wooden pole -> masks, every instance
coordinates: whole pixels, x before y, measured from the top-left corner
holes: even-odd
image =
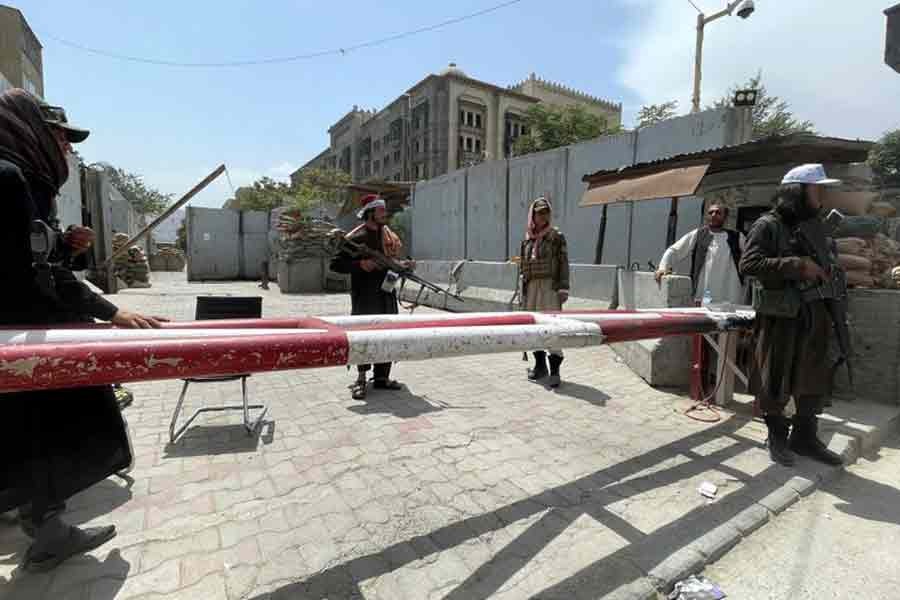
[[[175,203],[167,209],[120,248],[118,250],[114,250],[101,266],[108,267],[116,257],[122,254],[137,241],[154,229],[163,221],[173,214],[197,194],[205,188],[226,170],[223,163],[190,190]]]

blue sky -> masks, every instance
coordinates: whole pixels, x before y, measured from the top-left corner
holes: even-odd
[[[437,23],[499,4],[501,0],[458,0],[452,3],[399,1],[328,3],[296,0],[242,1],[67,2],[36,0],[13,4],[21,9],[43,44],[46,99],[65,106],[72,120],[94,131],[80,150],[87,161],[106,161],[145,176],[148,184],[179,195],[221,162],[227,165],[235,187],[264,175],[283,177],[327,146],[327,128],[355,104],[370,108],[381,107],[419,79],[455,60],[470,76],[506,86],[528,76],[530,72],[623,104],[628,125],[640,104],[678,98],[684,111],[689,107],[695,11],[686,0],[526,0],[472,20],[364,50],[283,64],[222,68],[168,67],[120,61],[90,54],[59,43],[53,36],[116,53],[170,61],[217,62],[289,56],[346,46]],[[758,13],[745,22],[733,17],[709,26],[705,56],[704,95],[708,100],[761,68],[775,93],[790,99],[802,117],[812,118],[824,134],[869,138],[900,124],[892,99],[900,94],[900,77],[882,65],[884,18],[876,1],[867,0],[820,14],[821,0],[757,0]],[[220,206],[231,191],[224,177],[195,200],[197,205]],[[725,1],[694,0],[710,13]]]

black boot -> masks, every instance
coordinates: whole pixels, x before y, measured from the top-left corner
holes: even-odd
[[[560,375],[560,366],[563,361],[563,357],[561,356],[551,354],[549,357],[550,375],[547,382],[550,388],[558,388],[561,382]]]
[[[546,358],[546,353],[543,351],[537,351],[533,353],[535,360],[535,366],[533,369],[529,369],[527,376],[529,380],[535,382],[548,376],[548,372]]]
[[[843,464],[842,457],[836,453],[831,451],[827,447],[817,436],[817,428],[818,420],[816,416],[806,416],[794,415],[793,420],[793,426],[790,436],[790,449],[797,454],[808,457],[831,466],[839,466]]]
[[[771,460],[776,463],[785,466],[793,466],[795,459],[793,454],[788,446],[788,420],[782,415],[765,415],[764,419],[768,429],[768,437],[767,444]]]

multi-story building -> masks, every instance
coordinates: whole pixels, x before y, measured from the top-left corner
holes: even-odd
[[[885,10],[884,12],[887,17],[887,24],[885,54],[885,63],[897,72],[900,72],[900,3]]]
[[[0,4],[0,91],[14,87],[22,88],[40,97],[44,97],[44,86],[42,60],[42,47],[20,10]]]
[[[524,120],[528,107],[541,102],[557,106],[578,105],[605,119],[610,127],[621,124],[621,106],[537,77],[533,74],[521,83],[505,88],[472,78],[452,63],[439,74],[430,74],[379,111],[360,109],[357,105],[329,129],[330,142],[328,147],[298,170],[314,167],[339,168],[349,173],[354,181],[377,179],[401,181],[427,179],[482,161],[510,156],[513,144],[519,136],[530,134]]]

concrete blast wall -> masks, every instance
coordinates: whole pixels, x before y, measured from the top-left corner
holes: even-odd
[[[585,188],[581,177],[596,170],[617,168],[641,162],[743,142],[750,138],[745,113],[735,109],[719,109],[674,119],[630,133],[608,137],[532,155],[485,163],[417,184],[414,195],[413,222],[413,255],[419,259],[465,259],[487,261],[505,260],[517,254],[525,227],[527,207],[536,196],[549,195],[554,207],[554,223],[567,235],[571,263],[595,263],[601,249],[603,263],[623,266],[638,263],[641,269],[649,270],[648,260],[657,263],[665,245],[671,199],[608,206],[603,249],[597,248],[604,208],[578,206]],[[683,199],[678,202],[678,231],[683,233],[696,226],[700,218],[699,200]]]

